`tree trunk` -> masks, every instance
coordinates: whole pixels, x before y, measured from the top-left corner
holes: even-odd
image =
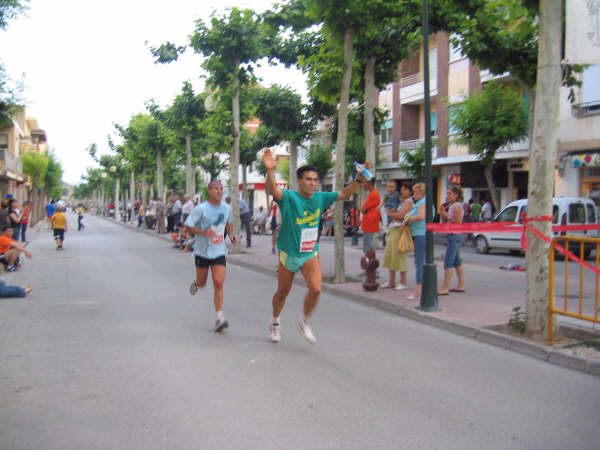
[[[130,171],[130,201],[132,204],[132,209],[136,201],[135,190],[135,178],[134,171],[132,168]],[[135,220],[134,215],[132,210],[131,219],[131,221],[133,224]]]
[[[194,171],[192,165],[192,137],[189,132],[186,136],[186,191],[185,189],[186,194],[193,198],[195,192]]]
[[[164,179],[163,166],[162,155],[160,151],[157,151],[156,154],[157,179],[157,199],[158,199],[164,202],[165,201],[164,196],[165,195],[164,188]]]
[[[336,155],[335,170],[336,174],[335,187],[336,191],[340,191],[344,188],[345,178],[344,168],[345,162],[345,154],[348,124],[348,109],[352,70],[353,47],[354,29],[347,29],[344,36],[344,70],[340,92],[340,102],[338,116],[338,132],[336,144]],[[345,283],[344,247],[343,208],[341,202],[338,206],[334,209],[335,257],[335,268],[334,283]]]
[[[141,182],[142,196],[141,194],[142,199],[142,203],[145,211],[145,210],[147,206],[147,195],[146,174],[146,170],[145,166],[142,170],[142,177]]]
[[[248,166],[246,164],[242,164],[242,195],[245,201],[249,204],[248,194],[247,181],[247,170]]]
[[[297,186],[297,178],[296,174],[298,161],[298,144],[295,142],[290,142],[290,152],[289,175],[289,185],[288,189],[292,190],[296,190]]]
[[[115,185],[114,204],[114,220],[118,222],[120,219],[119,196],[120,192],[120,177],[116,175],[115,181]]]
[[[537,79],[537,91],[535,103],[535,119],[531,146],[528,194],[529,201],[527,212],[527,217],[552,216],[552,200],[554,188],[554,167],[557,153],[558,125],[558,118],[560,98],[561,73],[560,58],[562,27],[562,0],[540,0],[539,37]],[[541,335],[546,331],[549,281],[549,244],[528,231],[527,236],[528,248],[526,254],[527,299],[526,304],[526,329],[536,335]],[[551,238],[551,222],[540,221],[530,224]]]
[[[492,170],[493,166],[484,167],[484,173],[490,193],[490,199],[493,205],[494,211],[497,212],[499,211],[500,200],[498,197],[498,195],[492,174]]]
[[[375,84],[375,57],[369,57],[366,62],[364,75],[365,79],[364,122],[363,128],[364,134],[364,138],[366,153],[366,159],[370,162],[373,169],[373,173],[375,173],[376,156],[376,144],[374,128],[374,104],[376,87]]]
[[[239,238],[240,234],[239,186],[238,175],[240,155],[240,108],[239,104],[240,90],[240,84],[238,72],[239,70],[239,64],[236,60],[235,68],[236,72],[233,81],[232,116],[233,114],[233,134],[234,140],[230,160],[230,192],[233,221],[233,235]],[[239,243],[231,248],[232,253],[240,253],[240,247]]]

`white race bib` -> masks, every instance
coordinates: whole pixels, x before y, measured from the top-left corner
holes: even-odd
[[[215,226],[211,226],[211,228],[215,231],[216,235],[208,240],[212,244],[219,244],[223,242],[224,240],[225,224],[220,224],[222,225]]]
[[[301,230],[300,245],[300,252],[310,252],[314,251],[318,236],[318,227],[312,228],[305,228]]]

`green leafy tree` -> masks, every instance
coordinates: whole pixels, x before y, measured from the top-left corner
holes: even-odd
[[[324,146],[319,144],[315,146],[308,149],[307,153],[306,162],[316,167],[320,182],[323,183],[323,180],[327,175],[331,168],[333,168],[334,164],[331,157],[332,153],[332,149],[331,146]]]
[[[227,14],[220,17],[213,16],[209,26],[201,20],[197,20],[194,33],[190,38],[190,45],[196,53],[202,54],[206,58],[202,66],[209,73],[208,84],[215,94],[218,87],[221,96],[228,91],[231,93],[232,131],[233,142],[230,158],[230,189],[232,193],[237,192],[238,188],[238,173],[240,150],[240,90],[243,85],[252,83],[254,79],[252,64],[265,56],[266,49],[264,41],[266,28],[261,26],[261,21],[252,10],[233,8]],[[153,53],[157,58],[157,62],[176,60],[182,49],[168,43],[163,48],[154,49]],[[231,195],[234,214],[233,228],[235,235],[239,233],[240,226],[238,196]],[[240,251],[238,245],[233,251]]]
[[[22,157],[22,161],[23,173],[29,176],[32,186],[32,200],[34,207],[35,216],[32,221],[36,221],[43,217],[42,210],[44,201],[43,198],[43,192],[45,175],[48,167],[49,159],[47,155],[33,150],[27,150]]]
[[[273,85],[266,89],[257,90],[255,97],[257,107],[256,111],[259,118],[271,134],[277,135],[280,141],[288,141],[290,145],[290,159],[288,179],[290,189],[296,189],[296,175],[298,152],[298,147],[309,135],[315,124],[315,119],[306,113],[306,107],[302,103],[301,97],[289,88]]]
[[[63,190],[62,181],[63,170],[62,165],[53,151],[48,151],[47,155],[48,161],[47,167],[44,176],[44,187],[50,198],[59,199],[62,195]]]
[[[497,195],[492,174],[496,151],[502,147],[519,141],[527,136],[528,124],[527,103],[523,100],[521,91],[513,86],[490,81],[481,92],[472,94],[457,108],[453,114],[452,122],[459,135],[458,142],[469,145],[472,151],[476,153],[483,168],[493,204],[495,209],[499,210],[499,199]]]
[[[425,144],[420,144],[417,148],[411,151],[406,151],[402,153],[399,168],[407,173],[407,176],[416,182],[426,182],[425,171]],[[438,178],[442,175],[439,170],[432,170],[432,179]],[[436,145],[436,141],[432,141],[432,146]]]
[[[163,201],[165,200],[166,192],[164,184],[164,168],[163,159],[166,153],[173,145],[173,135],[171,131],[167,126],[167,118],[165,113],[154,100],[150,100],[146,105],[152,119],[147,125],[144,131],[144,140],[147,144],[147,148],[151,149],[152,154],[156,161],[156,172],[157,198]]]
[[[184,83],[180,94],[178,94],[173,103],[165,112],[167,126],[173,130],[178,144],[183,140],[185,143],[185,190],[186,194],[191,196],[195,193],[195,189],[193,165],[193,142],[199,137],[200,133],[199,123],[202,121],[206,113],[204,102],[207,95],[196,95],[193,90],[191,83],[187,81]],[[196,156],[199,156],[199,152],[196,152]]]

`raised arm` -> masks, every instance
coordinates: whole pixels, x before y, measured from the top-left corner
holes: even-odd
[[[357,169],[357,178],[350,184],[342,189],[338,194],[338,201],[350,199],[354,193],[358,190],[361,184],[365,180],[361,173]],[[370,169],[370,162],[365,160],[365,166]]]
[[[277,201],[281,200],[283,193],[281,189],[277,187],[276,183],[275,174],[275,169],[277,165],[277,160],[272,157],[271,151],[268,147],[264,153],[263,157],[263,161],[266,169],[267,175],[266,183],[269,194]]]

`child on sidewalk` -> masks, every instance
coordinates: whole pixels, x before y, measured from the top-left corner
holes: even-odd
[[[60,206],[57,209],[51,220],[52,224],[54,238],[56,242],[57,246],[57,250],[63,249],[64,234],[67,230],[67,218],[64,212],[64,207]]]

